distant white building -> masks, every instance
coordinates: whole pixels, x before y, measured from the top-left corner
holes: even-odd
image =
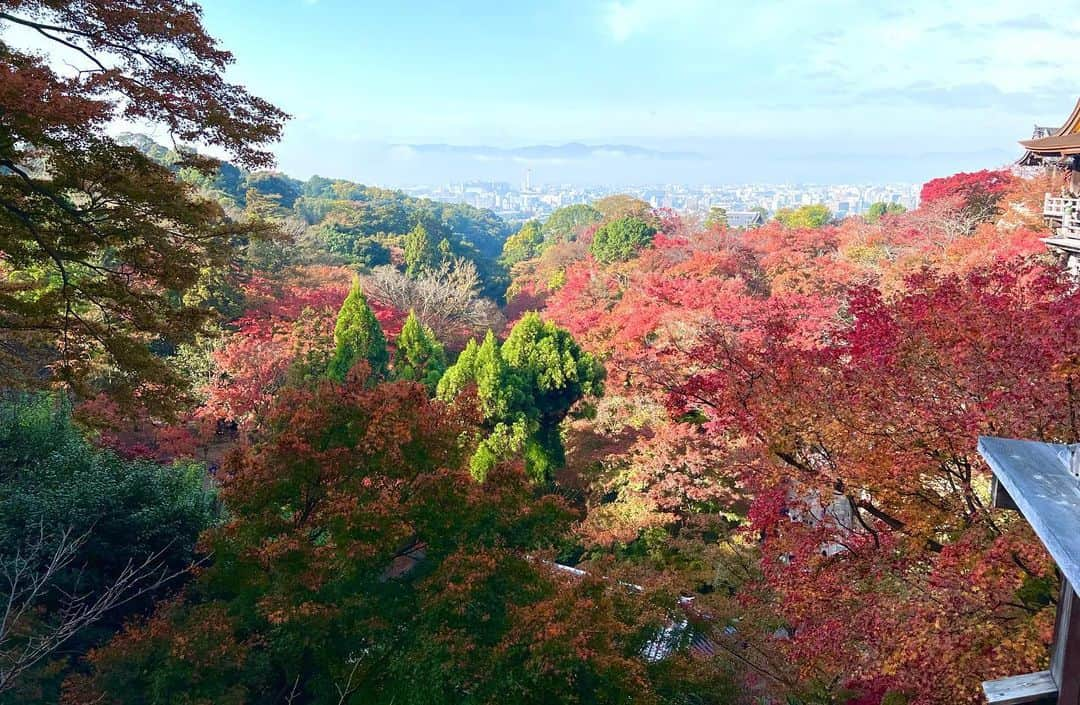
[[[764,224],[765,220],[760,211],[727,211],[726,216],[727,224],[729,228],[751,228],[758,227]]]

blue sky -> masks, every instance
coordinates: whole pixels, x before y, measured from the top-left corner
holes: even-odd
[[[949,171],[997,165],[1017,154],[1015,140],[1029,136],[1033,122],[1056,123],[1067,115],[1080,92],[1077,40],[1080,18],[1050,6],[1016,0],[912,0],[901,3],[836,0],[711,0],[386,1],[378,0],[204,0],[206,25],[238,59],[230,75],[295,115],[278,150],[282,168],[301,177],[317,173],[392,184],[498,177],[521,168],[525,161],[456,154],[453,163],[439,164],[407,147],[428,142],[510,148],[575,141],[695,152],[704,157],[688,164],[637,158],[624,167],[542,162],[537,164],[540,179],[602,181],[612,168],[611,180],[660,181],[685,173],[685,181],[794,180],[918,180]],[[1037,14],[1043,8],[1056,9],[1055,17]]]

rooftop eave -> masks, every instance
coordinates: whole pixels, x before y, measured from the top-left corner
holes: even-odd
[[[1049,247],[1074,254],[1080,254],[1080,240],[1072,238],[1054,237],[1041,238],[1041,241]]]
[[[997,481],[1007,492],[1009,497],[1028,522],[1057,564],[1065,578],[1073,585],[1080,585],[1080,480],[1071,474],[1068,464],[1072,449],[1068,445],[991,437],[979,437],[978,450],[990,467]]]
[[[1050,137],[1033,140],[1024,140],[1018,142],[1028,153],[1043,157],[1056,157],[1080,154],[1080,133],[1059,137]]]

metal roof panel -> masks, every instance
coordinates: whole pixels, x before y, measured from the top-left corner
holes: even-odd
[[[979,437],[978,450],[990,466],[998,481],[1005,489],[1046,547],[1071,585],[1080,585],[1080,480],[1069,471],[1073,447],[1068,445],[991,437]]]

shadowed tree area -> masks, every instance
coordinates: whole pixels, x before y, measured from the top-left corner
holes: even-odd
[[[92,446],[71,422],[69,406],[53,397],[14,395],[0,401],[0,596],[6,606],[0,626],[0,703],[57,702],[62,679],[79,668],[79,655],[102,645],[128,620],[150,612],[155,602],[174,594],[187,580],[189,568],[198,558],[195,544],[200,532],[212,525],[219,515],[214,494],[204,487],[203,465],[189,462],[168,466],[145,460],[131,460]]]

